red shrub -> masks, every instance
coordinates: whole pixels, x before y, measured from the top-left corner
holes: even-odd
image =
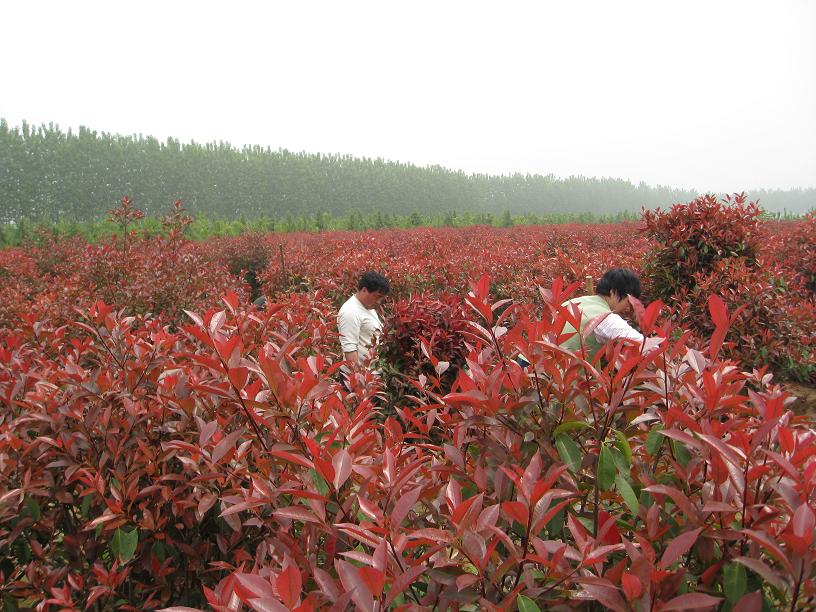
[[[66,240],[51,242],[24,250],[3,251],[0,262],[6,281],[0,288],[0,325],[13,328],[19,325],[24,316],[54,322],[68,322],[75,317],[77,307],[86,308],[99,299],[119,309],[123,309],[129,314],[160,314],[169,320],[181,320],[185,309],[203,309],[229,290],[244,294],[247,290],[245,285],[207,255],[206,247],[176,238],[155,237],[141,239],[131,235],[126,243],[119,239],[94,245]],[[51,265],[45,262],[59,262]]]
[[[539,294],[540,309],[524,298],[515,306],[491,296],[490,287],[526,295],[531,282],[564,264],[529,237],[519,238],[524,258],[509,252],[514,235],[482,231],[469,243],[461,234],[441,233],[440,244],[458,247],[445,271],[417,262],[417,253],[398,256],[401,243],[356,237],[374,249],[392,250],[388,272],[407,288],[421,272],[423,281],[450,287],[462,278],[458,263],[471,256],[470,269],[496,268],[502,277],[475,282],[465,300],[470,318],[464,363],[447,394],[430,376],[408,375],[412,401],[378,407],[372,399],[379,385],[370,371],[348,393],[334,381],[340,354],[335,329],[335,291],[344,291],[360,261],[325,264],[339,242],[315,247],[301,272],[319,290],[270,301],[261,312],[231,291],[219,303],[203,291],[229,275],[193,245],[181,246],[174,261],[168,242],[140,241],[118,265],[111,246],[117,284],[82,257],[97,250],[81,248],[76,266],[117,299],[138,299],[145,311],[178,290],[198,305],[188,319],[130,315],[100,302],[77,313],[74,296],[91,296],[96,289],[75,287],[80,272],[64,277],[65,288],[47,294],[37,282],[33,259],[17,252],[1,254],[18,296],[30,291],[32,308],[0,333],[0,595],[6,608],[142,610],[171,606],[225,610],[342,609],[571,609],[803,609],[814,596],[816,436],[810,422],[787,411],[791,399],[763,368],[746,372],[723,352],[754,332],[752,319],[785,295],[763,287],[753,315],[745,291],[752,266],[738,260],[718,264],[727,281],[696,315],[705,334],[694,334],[661,317],[659,301],[637,311],[641,330],[673,339],[653,350],[612,342],[589,362],[558,347],[558,335],[571,313],[559,305],[575,288],[557,280]],[[428,323],[397,336],[396,346],[458,317],[456,301],[428,296],[395,310],[405,330],[416,317]],[[461,353],[456,334],[430,333],[427,361]],[[170,275],[194,262],[211,269],[187,286]],[[532,364],[522,369],[514,359],[521,352]],[[591,265],[583,253],[575,257],[582,271]],[[747,306],[738,312],[726,300]]]
[[[425,294],[395,301],[385,322],[385,330],[378,349],[378,356],[390,378],[398,378],[392,382],[403,395],[406,389],[405,379],[417,379],[420,375],[440,379],[441,388],[449,389],[458,370],[464,363],[467,352],[465,335],[469,327],[462,310],[463,305],[460,297],[442,294],[438,298]]]
[[[728,355],[751,367],[768,366],[782,378],[805,381],[816,380],[816,344],[811,326],[816,318],[816,307],[809,301],[798,302],[791,299],[779,270],[759,269],[738,258],[717,261],[710,272],[694,275],[694,288],[675,300],[678,317],[692,325],[703,335],[709,335],[714,327],[706,317],[708,297],[713,294],[721,296],[733,314],[727,339],[730,343]]]
[[[792,228],[782,234],[780,241],[766,248],[767,258],[778,263],[783,270],[792,290],[803,290],[807,298],[812,299],[816,291],[816,212],[811,212],[801,221],[794,223]]]
[[[269,243],[266,236],[257,234],[245,234],[237,237],[213,239],[207,243],[210,248],[209,256],[214,260],[225,266],[234,276],[242,278],[250,288],[252,300],[258,297],[264,292],[265,281],[263,274],[274,255],[272,247]],[[283,279],[278,279],[281,284]]]
[[[645,233],[659,245],[647,255],[645,269],[650,281],[651,290],[656,298],[667,299],[684,289],[692,288],[694,274],[710,271],[715,262],[731,258],[743,258],[750,264],[755,263],[759,247],[759,216],[761,211],[756,203],[747,203],[745,194],[737,194],[733,198],[727,197],[721,202],[713,195],[703,196],[687,204],[676,204],[668,211],[644,211]]]
[[[727,350],[730,356],[751,366],[769,365],[781,378],[807,381],[816,377],[816,355],[809,321],[813,320],[814,309],[812,304],[797,298],[788,292],[789,277],[795,285],[799,278],[786,273],[782,265],[758,265],[762,237],[758,219],[760,211],[756,204],[745,204],[745,196],[739,195],[719,202],[712,196],[705,196],[685,205],[676,205],[668,212],[644,212],[647,233],[659,243],[649,256],[645,266],[650,294],[665,299],[681,324],[691,327],[700,335],[709,335],[711,328],[705,315],[710,294],[715,294],[723,298],[734,314]],[[799,253],[799,235],[788,233],[786,241],[792,252]]]

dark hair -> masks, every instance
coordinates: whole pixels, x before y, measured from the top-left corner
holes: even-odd
[[[614,268],[607,271],[598,282],[596,290],[596,294],[607,296],[611,295],[611,291],[613,288],[621,299],[627,295],[630,295],[636,298],[640,298],[641,292],[641,285],[639,277],[630,269],[622,268]]]
[[[363,273],[358,282],[358,290],[366,289],[370,292],[374,292],[378,291],[384,294],[388,294],[391,288],[388,280],[382,275],[375,272],[370,271]]]

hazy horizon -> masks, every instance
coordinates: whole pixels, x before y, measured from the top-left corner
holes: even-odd
[[[213,2],[121,5],[93,1],[77,6],[53,2],[12,2],[2,8],[7,26],[0,47],[8,62],[0,113],[11,125],[54,123],[66,131],[82,125],[99,132],[201,142],[227,142],[236,147],[255,145],[298,152],[349,155],[491,175],[529,174],[607,178],[715,193],[816,187],[816,3],[804,0],[661,4],[639,0],[615,5],[594,1],[574,5],[513,1],[499,7],[485,2],[387,4],[367,1],[346,5],[307,1],[289,7],[250,3],[227,8]]]
[[[288,151],[296,154],[330,156],[345,156],[350,155],[359,159],[380,159],[386,163],[396,163],[423,168],[439,167],[454,172],[460,171],[469,176],[482,176],[511,177],[515,175],[552,176],[557,180],[568,180],[572,178],[581,178],[605,180],[616,180],[627,181],[635,187],[642,183],[653,188],[666,188],[695,191],[693,187],[689,188],[632,181],[623,177],[578,175],[560,176],[552,174],[511,172],[501,173],[479,173],[442,166],[438,164],[417,164],[411,161],[380,158],[373,158],[341,152],[311,151],[293,151],[280,147],[271,149],[272,152]],[[30,127],[37,128],[50,125],[65,133],[70,130],[75,135],[80,128],[88,129],[100,135],[104,133],[112,136],[154,138],[163,144],[167,143],[167,138],[157,138],[154,134],[144,133],[135,133],[129,134],[99,130],[87,125],[65,127],[54,122],[42,122],[36,123],[23,119]],[[244,147],[260,146],[265,149],[270,145],[261,145],[257,143],[250,143],[240,146],[223,141],[180,140],[173,136],[168,137],[179,141],[182,146],[193,144],[201,145],[214,144],[228,144],[238,150]],[[757,187],[741,190],[747,193],[754,191],[800,191],[816,189],[816,187],[806,186],[804,187],[778,188]],[[714,191],[696,190],[700,193],[714,193],[719,195],[739,193],[731,191]],[[8,123],[10,129],[21,129],[22,122],[15,124]]]

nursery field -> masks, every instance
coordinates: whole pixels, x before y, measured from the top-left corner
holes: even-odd
[[[127,198],[111,215],[123,231],[113,240],[91,244],[41,234],[22,247],[0,250],[0,600],[6,610],[547,610],[816,610],[816,433],[812,416],[788,389],[811,389],[815,381],[816,216],[785,222],[762,221],[759,209],[739,196],[722,202],[708,196],[625,224],[450,228],[248,235],[194,242],[183,236],[189,217],[180,202],[170,208],[163,237],[142,238],[127,227],[141,215]],[[645,293],[634,305],[633,325],[665,340],[653,349],[623,341],[609,343],[594,356],[562,348],[564,324],[579,326],[574,312],[561,304],[613,266],[638,271]],[[341,386],[336,312],[364,270],[380,271],[392,281],[375,362]]]

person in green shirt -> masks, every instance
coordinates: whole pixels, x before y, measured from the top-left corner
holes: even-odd
[[[614,268],[607,271],[598,282],[595,295],[581,296],[564,302],[563,306],[571,307],[576,304],[581,314],[579,333],[569,322],[564,326],[563,334],[573,333],[570,338],[562,342],[561,346],[573,351],[579,351],[582,342],[588,353],[593,356],[607,341],[628,338],[637,342],[643,342],[645,337],[622,317],[631,312],[632,308],[629,297],[639,298],[641,294],[641,285],[639,277],[631,270],[624,268]],[[581,336],[587,325],[597,317],[604,317],[593,331],[582,340]]]

